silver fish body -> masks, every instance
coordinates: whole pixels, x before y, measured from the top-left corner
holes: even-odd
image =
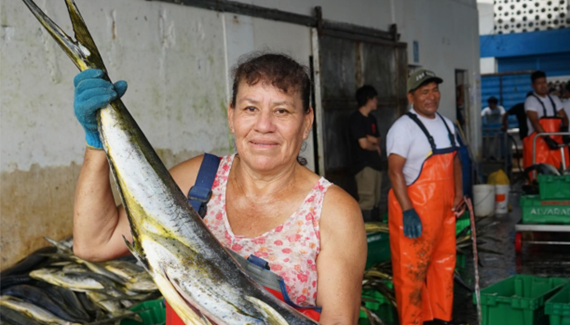
[[[38,269],[30,272],[30,277],[47,282],[54,285],[59,286],[73,290],[73,291],[82,292],[101,290],[105,289],[105,286],[98,281],[85,275],[77,274],[66,274],[62,271],[51,269]]]
[[[129,281],[134,278],[139,276],[144,273],[146,273],[144,269],[133,263],[124,261],[109,261],[104,264],[104,266],[106,269],[120,277],[126,281]]]

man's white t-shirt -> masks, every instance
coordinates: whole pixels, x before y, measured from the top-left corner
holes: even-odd
[[[500,115],[502,115],[506,112],[503,106],[498,105],[495,110],[491,109],[490,107],[486,107],[482,110],[481,115],[483,117],[487,115],[489,115],[498,114],[494,112],[501,112],[500,113]],[[498,111],[497,110],[498,108]]]
[[[504,107],[498,105],[494,110],[489,107],[484,108],[481,113],[482,118],[485,118],[486,123],[501,123],[503,114],[505,114],[505,110]]]
[[[557,96],[548,95],[544,97],[540,97],[540,96],[533,92],[534,96],[528,96],[525,101],[525,111],[532,111],[536,112],[539,119],[544,117],[544,112],[543,107],[540,103],[544,104],[544,107],[549,118],[555,116],[557,112],[563,109],[563,105]],[[527,116],[528,135],[532,134],[535,131],[529,118]],[[552,103],[549,97],[550,97],[556,106],[556,110],[553,109]]]
[[[412,184],[419,176],[424,162],[431,152],[431,147],[427,138],[418,125],[407,115],[402,115],[392,126],[388,132],[386,140],[387,142],[387,155],[396,154],[406,159],[403,171],[407,185]],[[415,114],[423,124],[433,138],[437,149],[444,149],[452,146],[449,138],[449,134],[440,116],[437,113],[434,119],[429,119],[417,114],[412,108],[409,112]],[[455,131],[453,123],[448,119],[443,117],[453,135],[455,136]]]

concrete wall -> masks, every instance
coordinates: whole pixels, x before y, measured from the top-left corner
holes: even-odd
[[[2,32],[0,36],[1,136],[0,190],[1,268],[8,266],[32,250],[44,245],[43,236],[59,239],[71,235],[74,188],[85,148],[84,133],[73,114],[73,77],[78,71],[23,4],[17,0],[5,0],[0,4]],[[111,77],[128,79],[129,89],[123,98],[125,103],[168,167],[204,151],[220,154],[231,153],[232,144],[226,121],[227,69],[222,15],[215,12],[159,2],[125,1],[76,1],[105,61]],[[70,25],[64,1],[37,1],[39,5],[63,28],[69,31]]]
[[[479,13],[479,34],[484,35],[495,34],[494,27],[495,21],[494,14],[494,0],[477,0],[477,6]]]

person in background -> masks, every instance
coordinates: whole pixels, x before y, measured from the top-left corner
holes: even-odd
[[[549,89],[548,91],[551,96],[555,96],[560,98],[562,94],[561,90],[562,90],[560,86],[561,86],[561,84],[559,80],[552,82],[552,85],[548,87]]]
[[[498,105],[498,99],[492,96],[488,100],[488,106],[483,109],[481,113],[481,117],[485,120],[484,124],[495,124],[500,123],[505,113],[504,107]]]
[[[456,118],[457,122],[464,131],[465,127],[465,123],[464,112],[465,108],[464,101],[464,85],[458,85],[456,88]]]
[[[353,112],[349,119],[349,127],[351,154],[352,163],[351,170],[355,177],[359,199],[358,202],[362,211],[364,221],[372,221],[378,219],[378,205],[380,200],[382,176],[381,165],[381,158],[380,135],[377,120],[370,112],[377,110],[378,104],[377,91],[371,85],[364,85],[357,90],[355,95],[358,106],[357,110]]]
[[[464,213],[461,163],[457,153],[457,144],[453,122],[437,113],[440,100],[439,85],[443,80],[430,71],[421,69],[411,74],[407,82],[407,99],[413,107],[392,125],[387,136],[388,172],[392,185],[388,200],[390,245],[392,257],[393,276],[400,324],[404,325],[431,324],[461,324],[452,321],[453,297],[453,282],[456,257],[456,218]]]
[[[525,106],[524,102],[520,102],[515,105],[508,110],[503,116],[502,121],[502,131],[506,132],[508,128],[508,117],[514,115],[516,116],[518,122],[519,128],[519,136],[522,141],[528,134],[527,117],[525,111]],[[526,96],[532,95],[532,92],[528,92]]]
[[[567,116],[570,116],[570,82],[566,82],[561,98],[563,107],[564,107],[564,110]]]
[[[523,140],[523,155],[524,167],[527,168],[533,164],[533,142],[536,135],[541,133],[560,132],[568,132],[568,118],[558,97],[549,95],[545,73],[541,71],[535,71],[531,76],[532,87],[534,91],[525,99],[525,111],[527,115],[528,136]],[[536,139],[535,152],[535,163],[547,163],[552,165],[556,168],[560,168],[562,157],[559,147],[561,143],[570,143],[570,136],[560,136],[553,135],[540,137]],[[566,162],[569,162],[568,151],[564,149]]]

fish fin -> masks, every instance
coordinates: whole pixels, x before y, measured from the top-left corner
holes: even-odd
[[[73,254],[71,250],[68,247],[61,243],[55,240],[45,237],[43,238],[59,250],[66,254]]]
[[[127,240],[125,236],[123,236],[124,241],[127,247],[131,253],[143,266],[146,271],[151,274],[150,268],[148,262],[144,256],[142,256],[136,248],[135,245]]]
[[[168,301],[170,305],[185,323],[187,325],[206,325],[211,324],[208,320],[207,324],[204,320],[205,316],[193,305],[193,299],[185,293],[176,281],[172,281],[169,277],[167,271],[160,265],[157,277],[153,277],[157,286],[163,295]],[[184,306],[178,310],[176,308],[180,306]]]
[[[259,312],[264,315],[266,319],[268,324],[283,325],[288,325],[289,323],[274,309],[268,305],[264,302],[254,297],[250,296],[245,296],[245,299],[252,303]]]
[[[201,313],[201,318],[204,324],[205,325],[212,325],[212,324],[207,317],[206,317],[202,314]]]

